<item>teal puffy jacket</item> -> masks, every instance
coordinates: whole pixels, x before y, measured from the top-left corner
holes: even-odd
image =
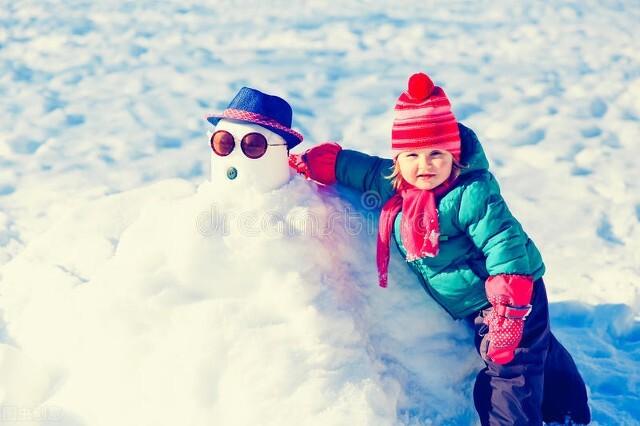
[[[438,202],[438,213],[440,228],[439,254],[435,257],[426,257],[408,262],[420,278],[424,288],[453,318],[460,319],[489,305],[485,294],[484,283],[489,276],[504,274],[530,275],[535,280],[542,277],[545,269],[540,253],[511,213],[501,195],[498,183],[488,169],[488,162],[479,141],[472,130],[459,124],[461,140],[461,163],[465,166],[451,188]],[[384,204],[395,192],[387,176],[391,174],[394,161],[350,150],[342,149],[336,160],[336,177],[339,183],[362,192],[374,191]],[[394,222],[394,239],[404,258],[406,253],[400,237],[400,220],[402,213],[398,213]]]

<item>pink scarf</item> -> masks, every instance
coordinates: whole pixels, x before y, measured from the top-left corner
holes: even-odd
[[[376,257],[379,279],[379,284],[382,288],[387,286],[388,268],[390,253],[390,241],[393,230],[393,224],[396,216],[402,209],[401,228],[401,240],[407,252],[406,259],[410,261],[426,256],[434,257],[438,254],[439,248],[438,240],[440,235],[439,228],[438,213],[436,207],[436,197],[440,197],[448,191],[454,179],[450,179],[432,190],[421,190],[403,180],[399,189],[384,205],[381,212],[377,240],[377,252]]]

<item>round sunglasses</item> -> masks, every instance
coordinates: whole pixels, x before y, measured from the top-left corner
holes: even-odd
[[[269,145],[265,136],[259,133],[252,132],[243,136],[240,142],[241,149],[245,156],[251,159],[257,159],[263,156],[266,152],[268,146],[276,146],[287,145],[285,144],[275,144]],[[211,147],[215,154],[222,156],[227,156],[232,152],[235,147],[235,139],[233,135],[227,131],[223,130],[219,130],[212,134],[210,140]]]

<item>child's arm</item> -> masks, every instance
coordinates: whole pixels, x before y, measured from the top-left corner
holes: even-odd
[[[524,322],[531,308],[530,304],[533,288],[532,273],[526,247],[528,238],[518,221],[513,217],[499,191],[498,185],[490,174],[488,178],[471,183],[465,190],[461,199],[459,219],[460,225],[464,228],[476,247],[483,251],[486,261],[486,268],[490,275],[486,281],[485,288],[488,300],[493,305],[493,309],[486,319],[489,327],[487,356],[496,363],[505,364],[512,360],[522,337]]]
[[[369,155],[353,150],[342,150],[337,158],[336,169],[337,182],[361,192],[374,192],[380,199],[380,205],[383,205],[395,192],[390,180],[386,176],[390,175],[393,164],[392,160]]]
[[[498,186],[493,176],[489,175],[469,184],[465,189],[462,195],[459,211],[459,220],[461,227],[465,230],[476,247],[483,251],[486,261],[486,267],[489,275],[508,274],[529,275],[531,271],[526,246],[528,238],[518,221],[513,217],[500,193]]]
[[[372,191],[380,198],[380,206],[389,199],[395,191],[390,180],[384,176],[391,174],[392,160],[369,155],[356,151],[343,149],[336,143],[323,143],[309,149],[302,154],[289,154],[289,163],[296,171],[317,182],[328,185],[338,182],[353,189],[363,192]]]

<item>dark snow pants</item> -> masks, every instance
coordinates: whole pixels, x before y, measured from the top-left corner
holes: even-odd
[[[489,329],[483,322],[483,316],[488,310],[479,311],[477,315],[470,317],[475,330],[475,344],[486,365],[477,376],[474,391],[474,402],[482,425],[540,425],[544,422],[564,422],[566,416],[570,416],[575,423],[587,424],[590,420],[590,412],[587,402],[586,387],[571,356],[550,331],[547,296],[543,281],[539,279],[534,284],[532,300],[532,310],[525,322],[522,341],[516,351],[514,360],[503,366],[486,359],[487,339],[483,339]]]

